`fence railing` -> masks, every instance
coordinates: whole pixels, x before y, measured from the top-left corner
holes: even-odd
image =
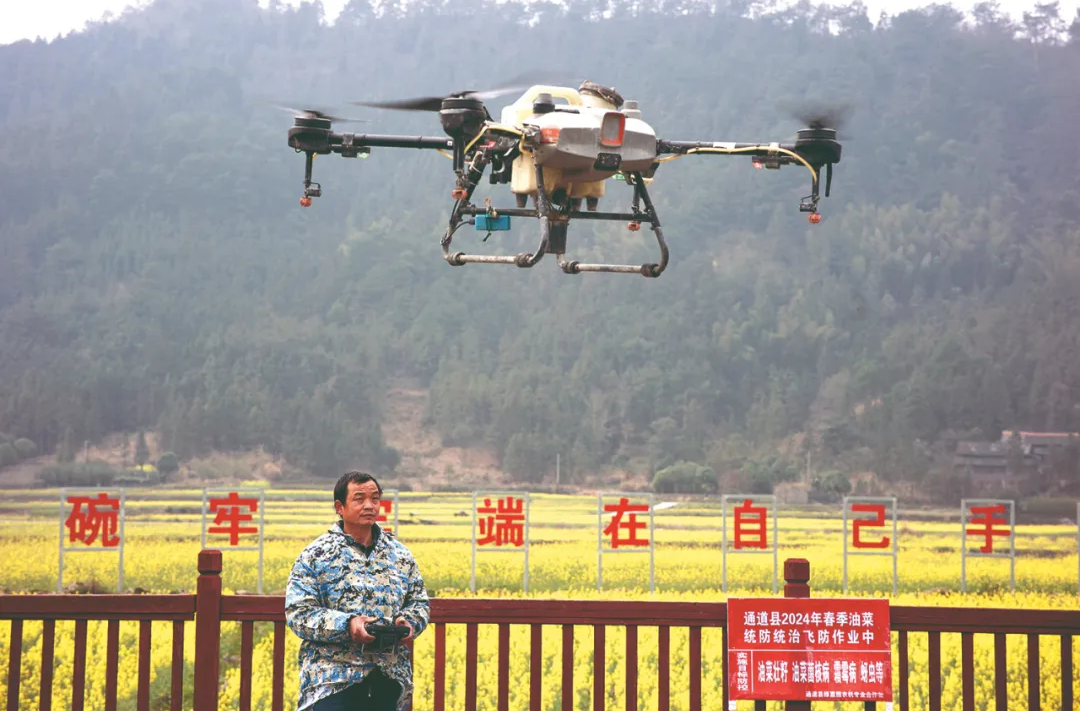
[[[193,595],[0,595],[0,620],[11,620],[7,683],[7,711],[28,707],[21,697],[23,621],[42,621],[40,693],[32,705],[42,711],[52,710],[56,621],[75,620],[71,698],[58,700],[58,708],[84,709],[88,620],[107,620],[105,711],[116,710],[120,620],[139,621],[136,708],[150,711],[152,622],[172,621],[169,710],[217,711],[220,685],[222,622],[240,623],[239,710],[251,711],[254,623],[273,623],[271,709],[284,711],[286,625],[283,595],[222,595],[220,551],[204,550],[199,554],[197,592]],[[574,656],[575,631],[591,628],[593,662],[591,684],[593,711],[607,709],[606,651],[610,628],[623,628],[625,709],[638,709],[638,686],[643,674],[656,674],[658,711],[670,710],[673,688],[688,692],[691,711],[702,710],[702,633],[711,627],[723,630],[723,657],[727,659],[727,603],[718,602],[676,602],[454,598],[432,598],[430,633],[433,637],[432,709],[446,711],[447,627],[465,626],[464,704],[466,711],[477,710],[479,630],[483,624],[497,627],[497,711],[509,711],[511,685],[524,686],[526,679],[510,679],[511,627],[524,626],[528,631],[528,709],[543,709],[543,630],[550,625],[561,629],[560,709],[568,711],[576,707]],[[1073,636],[1080,634],[1080,611],[893,606],[890,613],[898,671],[894,681],[896,705],[901,711],[911,710],[909,634],[927,634],[928,709],[942,709],[942,633],[961,634],[962,710],[976,709],[974,636],[988,634],[994,636],[994,709],[1002,711],[1008,706],[1007,636],[1026,636],[1027,710],[1041,709],[1042,673],[1040,638],[1048,636],[1060,639],[1060,709],[1073,711]],[[788,597],[808,596],[809,563],[797,559],[784,562]],[[194,688],[192,699],[184,699],[184,624],[195,621]],[[687,678],[672,678],[671,630],[686,629],[688,637]],[[656,628],[657,650],[655,670],[639,666],[639,631],[645,628]],[[810,709],[810,701],[789,701],[787,709]],[[723,683],[723,709],[729,708],[727,683]],[[765,709],[765,702],[755,702],[756,709]]]

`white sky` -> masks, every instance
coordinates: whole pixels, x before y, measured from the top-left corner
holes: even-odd
[[[129,5],[145,4],[148,0],[137,1],[129,0],[33,0],[23,2],[4,2],[0,14],[0,44],[7,44],[24,38],[31,39],[42,37],[50,40],[61,34],[82,29],[86,20],[98,20],[107,12],[118,14]],[[933,4],[933,0],[864,0],[871,20],[875,21],[882,9],[891,15],[907,9]],[[998,0],[1003,12],[1019,19],[1023,11],[1031,9],[1037,0]],[[347,0],[322,0],[327,19],[335,19]],[[1074,17],[1080,0],[1060,0],[1061,15],[1068,23]],[[978,0],[943,0],[940,4],[950,4],[965,11],[969,10]],[[301,0],[285,0],[291,4],[295,4]],[[846,4],[845,0],[837,1]]]

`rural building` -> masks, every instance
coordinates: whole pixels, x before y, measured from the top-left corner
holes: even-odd
[[[1014,490],[1021,480],[1032,473],[1040,473],[1049,464],[1051,452],[1058,448],[1063,448],[1076,438],[1080,438],[1080,433],[1036,432],[1004,430],[999,441],[961,441],[957,443],[953,461],[953,469],[958,473],[969,473],[974,484],[980,488],[990,490]],[[1015,441],[1018,446],[1011,463],[1009,455],[1010,448]]]

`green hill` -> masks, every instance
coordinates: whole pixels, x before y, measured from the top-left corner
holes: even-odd
[[[402,456],[383,439],[385,393],[403,379],[430,393],[425,423],[449,446],[486,447],[521,482],[552,475],[557,452],[566,478],[623,466],[647,472],[684,459],[723,471],[771,467],[770,452],[790,460],[774,471],[801,470],[808,452],[815,470],[873,471],[886,480],[939,483],[936,466],[956,438],[997,438],[1002,428],[1080,429],[1080,144],[1074,139],[1080,107],[1080,25],[1044,6],[1016,27],[985,5],[972,21],[945,5],[871,21],[860,4],[834,9],[806,3],[778,12],[768,4],[569,2],[564,6],[479,2],[350,3],[335,25],[323,23],[318,5],[260,8],[254,0],[162,1],[57,41],[0,46],[0,383],[0,431],[31,439],[43,453],[119,431],[157,430],[163,447],[187,458],[213,450],[267,449],[320,476],[354,465],[390,471]],[[291,118],[269,105],[272,100],[331,105],[487,85],[535,69],[570,73],[618,88],[665,139],[790,141],[799,125],[780,107],[815,100],[852,102],[857,107],[821,225],[811,226],[796,208],[808,188],[805,170],[755,171],[744,158],[687,158],[661,167],[651,191],[673,248],[672,264],[662,278],[562,274],[545,261],[533,269],[446,266],[439,245],[453,186],[449,161],[431,152],[376,150],[363,162],[321,157],[315,166],[325,194],[307,211],[299,207],[303,160],[284,144]],[[605,224],[573,224],[571,251],[612,261],[651,259],[650,234]],[[436,117],[360,109],[366,131],[440,135]],[[537,225],[519,221],[509,235],[458,234],[468,248],[517,250],[534,244]],[[511,204],[509,192],[490,191],[497,204]]]

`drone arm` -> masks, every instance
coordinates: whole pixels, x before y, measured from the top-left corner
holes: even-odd
[[[288,132],[288,145],[297,151],[305,154],[304,194],[300,201],[301,206],[308,207],[312,204],[312,198],[321,196],[321,186],[312,180],[312,160],[315,155],[339,154],[346,158],[370,154],[370,147],[393,147],[444,150],[453,147],[453,140],[446,138],[415,136],[340,133],[329,130],[329,121],[317,122],[313,120],[297,119],[297,124]]]
[[[799,146],[776,143],[767,144],[751,143],[716,142],[672,141],[659,140],[657,146],[657,154],[673,154],[668,158],[659,160],[672,160],[684,155],[697,154],[744,155],[759,157],[768,157],[775,167],[786,164],[800,163],[810,171],[815,184],[817,183],[819,166],[815,167],[799,150]]]
[[[657,140],[657,153],[662,154],[714,153],[747,155],[765,155],[778,148],[791,151],[795,151],[795,146],[778,144],[765,145],[758,143],[717,142],[697,141],[677,141]]]
[[[328,137],[331,151],[340,153],[352,148],[378,147],[399,148],[430,149],[439,149],[443,150],[452,149],[453,141],[447,137],[436,137],[392,135],[337,133],[331,132]]]
[[[810,171],[812,179],[812,193],[800,202],[800,212],[811,212],[810,219],[812,223],[820,221],[817,209],[821,168],[825,166],[826,174],[825,196],[829,196],[831,189],[833,163],[840,161],[841,147],[839,143],[826,137],[801,140],[796,145],[739,143],[720,143],[658,140],[657,145],[657,154],[672,154],[665,158],[659,158],[658,162],[673,160],[684,155],[708,153],[727,155],[754,155],[756,167],[777,169],[784,165],[800,163]]]
[[[355,156],[360,148],[380,147],[428,149],[452,149],[452,140],[448,137],[438,137],[368,134],[359,134],[331,131],[326,126],[312,125],[296,125],[288,131],[288,145],[299,151],[317,154],[339,153],[349,157]]]

